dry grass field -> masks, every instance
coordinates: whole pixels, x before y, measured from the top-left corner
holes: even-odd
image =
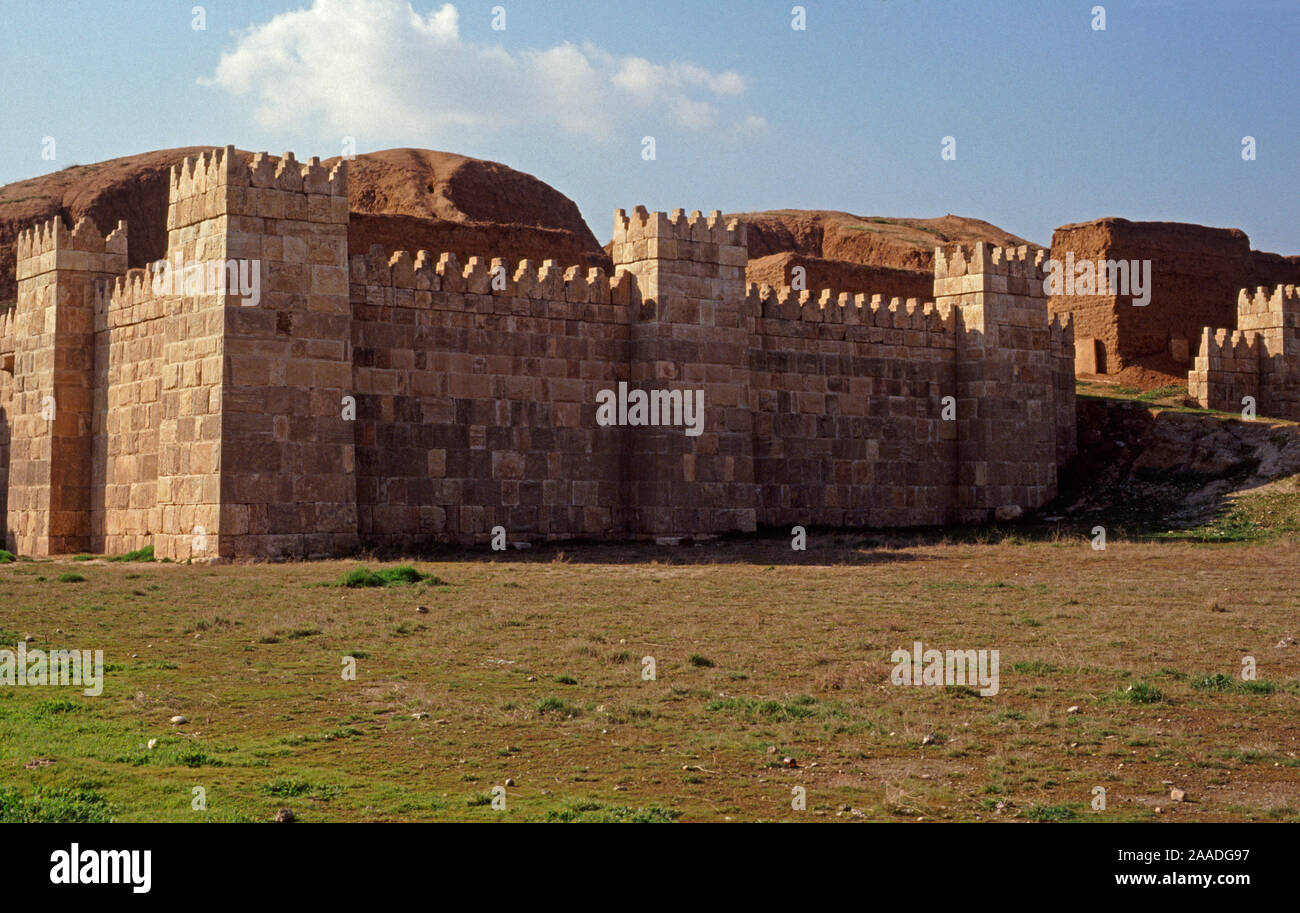
[[[781,538],[681,546],[574,546],[504,554],[456,552],[414,564],[422,582],[350,587],[339,584],[356,569],[391,570],[399,564],[369,561],[201,566],[103,561],[15,561],[0,565],[0,647],[103,649],[107,668],[101,697],[68,687],[0,687],[0,820],[265,821],[286,806],[302,821],[361,820],[796,820],[883,821],[1300,820],[1300,646],[1286,639],[1300,636],[1299,544],[1287,536],[1226,543],[1113,541],[1101,552],[1078,535],[990,541],[872,540],[813,532],[803,553]],[[927,648],[999,650],[1000,693],[985,698],[966,688],[893,686],[890,653],[920,640]],[[1239,676],[1246,655],[1259,665],[1253,683]],[[343,680],[344,656],[356,657],[356,681]],[[806,789],[806,811],[791,808],[795,786]],[[1107,791],[1104,812],[1091,806],[1098,785]],[[655,659],[655,680],[642,678],[646,656]],[[194,809],[196,786],[204,791],[207,809]],[[490,801],[505,786],[505,809]]]

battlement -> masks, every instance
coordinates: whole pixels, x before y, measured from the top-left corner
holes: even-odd
[[[1238,296],[1238,330],[1204,327],[1201,332],[1200,347],[1188,376],[1189,396],[1204,407],[1228,411],[1241,410],[1244,397],[1255,398],[1259,415],[1300,420],[1300,314],[1300,299],[1295,285],[1279,285],[1272,290],[1262,287],[1240,290]]]
[[[613,243],[617,245],[652,239],[743,246],[747,245],[746,226],[738,220],[724,221],[721,211],[713,210],[706,218],[698,209],[687,216],[684,209],[676,209],[670,214],[659,211],[649,212],[644,206],[637,206],[630,217],[622,208],[615,211]]]
[[[0,370],[6,370],[12,372],[12,359],[15,347],[14,324],[16,310],[11,307],[0,311]]]
[[[815,294],[806,290],[796,291],[787,286],[774,287],[767,284],[757,285],[750,283],[745,287],[748,307],[753,316],[773,320],[798,320],[817,323],[871,326],[893,329],[926,331],[936,333],[953,332],[956,328],[955,312],[952,307],[914,298],[902,299],[894,297],[887,301],[879,294],[837,292],[827,289]]]
[[[1198,363],[1208,359],[1209,366],[1218,369],[1223,359],[1233,359],[1239,363],[1232,370],[1243,370],[1248,364],[1257,367],[1262,349],[1260,336],[1256,333],[1245,331],[1232,331],[1222,328],[1214,329],[1207,327],[1202,332],[1201,348],[1196,359]]]
[[[435,260],[428,250],[418,250],[414,256],[406,250],[386,254],[381,245],[374,245],[366,255],[353,254],[349,261],[351,282],[358,284],[424,292],[452,292],[508,298],[534,299],[598,304],[629,303],[635,279],[624,270],[611,279],[602,268],[559,267],[556,261],[548,259],[539,266],[529,259],[520,260],[512,270],[504,258],[494,258],[489,262],[474,255],[463,267],[454,253],[442,252]]]
[[[934,271],[935,279],[957,278],[969,275],[997,275],[1041,281],[1046,275],[1047,251],[1040,249],[1034,250],[1027,245],[1003,248],[979,242],[969,249],[959,244],[948,250],[937,246],[934,253]]]
[[[161,300],[155,291],[156,279],[170,268],[165,261],[158,261],[141,268],[131,268],[123,274],[104,284],[103,292],[96,297],[97,316],[102,316],[110,313],[144,304],[156,303],[160,305]]]
[[[259,152],[246,162],[230,145],[224,149],[186,158],[171,170],[167,222],[168,231],[186,229],[223,216],[245,216],[253,218],[344,225],[348,221],[347,162],[342,160],[327,170],[315,156],[305,164],[296,160],[290,151],[278,158]],[[235,234],[234,244],[253,239],[253,234],[246,230]]]
[[[202,195],[219,187],[240,187],[281,190],[288,192],[325,194],[337,197],[347,197],[347,160],[341,160],[331,168],[325,168],[318,157],[313,157],[306,163],[298,162],[291,151],[278,158],[260,151],[247,164],[231,145],[224,148],[185,159],[170,171],[170,193],[173,200]]]
[[[1239,291],[1237,308],[1239,325],[1244,329],[1260,329],[1285,326],[1300,327],[1300,293],[1295,285],[1279,285],[1270,291],[1267,287],[1256,287],[1253,296],[1248,288]]]
[[[1074,329],[1073,314],[1066,312],[1051,315],[1049,323],[1049,336],[1051,345],[1054,350],[1068,351],[1072,359],[1074,352]]]
[[[348,250],[347,165],[238,153],[229,146],[184,159],[170,173],[167,259],[127,271],[125,223],[103,238],[90,223],[38,225],[19,239],[21,309],[0,315],[0,370],[20,369],[23,389],[53,389],[63,423],[42,469],[10,474],[8,523],[18,550],[36,553],[134,549],[148,543],[173,560],[200,556],[193,529],[205,529],[205,558],[346,554],[360,542],[481,541],[498,524],[522,539],[708,534],[790,523],[891,526],[987,520],[999,506],[1040,507],[1055,494],[1056,471],[1074,451],[1073,323],[1066,314],[1049,319],[1042,290],[1043,252],[983,245],[937,251],[934,299],[746,284],[747,228],[719,212],[616,212],[612,269],[421,250]],[[638,391],[701,391],[699,421],[683,431],[601,421],[602,394],[625,385]],[[218,280],[254,264],[258,284],[237,302]],[[1287,334],[1260,332],[1232,343],[1234,359]],[[23,451],[35,453],[45,423],[21,423]],[[1257,303],[1262,311],[1293,308],[1291,287]],[[344,400],[355,406],[354,422],[338,417]]]
[[[65,227],[60,218],[56,217],[20,232],[16,244],[16,254],[18,263],[60,251],[119,254],[125,258],[127,251],[127,222],[119,221],[115,229],[106,236],[100,233],[97,227],[89,219],[83,218],[70,230]]]

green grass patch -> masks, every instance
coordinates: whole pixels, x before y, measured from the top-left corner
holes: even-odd
[[[582,803],[568,806],[564,808],[549,810],[538,820],[545,823],[672,823],[682,814],[677,810],[655,806],[636,808],[624,806],[605,806],[598,803]]]
[[[1273,694],[1278,690],[1276,685],[1267,681],[1252,681],[1240,680],[1222,673],[1218,673],[1191,682],[1194,690],[1224,693]]]
[[[1054,664],[1039,660],[1031,660],[1027,661],[1019,661],[1011,665],[1012,671],[1018,674],[1037,675],[1046,675],[1055,674],[1061,672],[1061,668]]]
[[[140,562],[150,562],[155,561],[155,551],[153,545],[149,545],[142,548],[138,549],[119,555],[107,559],[112,562],[125,562],[133,563]]]
[[[579,708],[560,698],[548,696],[538,700],[534,708],[539,715],[546,716],[560,716],[566,718],[578,717],[581,713]]]
[[[1138,681],[1118,693],[1121,698],[1135,704],[1151,704],[1163,702],[1167,699],[1162,691],[1149,683],[1142,681]]]
[[[0,823],[46,823],[69,824],[108,823],[112,821],[112,808],[102,795],[94,790],[37,786],[30,794],[24,795],[12,786],[0,786]]]
[[[704,708],[708,711],[735,717],[742,717],[750,722],[776,722],[844,715],[841,710],[825,704],[810,696],[804,695],[787,702],[775,700],[761,700],[750,698],[728,698],[711,701]]]
[[[1041,822],[1065,822],[1077,820],[1078,816],[1074,810],[1065,805],[1035,805],[1024,812],[1023,817],[1029,820]]]
[[[281,777],[261,785],[259,789],[263,794],[277,798],[285,799],[294,798],[308,798],[326,800],[332,799],[341,793],[343,788],[335,785],[314,784],[304,779],[293,777]]]
[[[395,585],[409,585],[424,583],[434,586],[443,586],[448,584],[436,575],[421,573],[409,564],[373,572],[365,568],[359,568],[349,573],[334,586],[356,588],[385,587]]]

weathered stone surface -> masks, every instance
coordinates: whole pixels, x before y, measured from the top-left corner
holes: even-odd
[[[229,148],[186,161],[171,173],[167,256],[193,262],[253,261],[261,288],[256,302],[226,288],[156,288],[154,271],[126,270],[123,236],[101,237],[90,228],[25,236],[19,244],[20,305],[0,328],[0,434],[0,472],[6,472],[5,541],[23,552],[118,551],[153,544],[159,557],[207,559],[335,556],[360,543],[410,545],[424,540],[484,542],[499,525],[513,543],[578,536],[687,538],[787,524],[900,526],[990,519],[999,508],[1033,509],[1053,497],[1058,468],[1075,451],[1073,326],[1047,314],[1040,252],[979,245],[934,253],[933,301],[746,286],[747,225],[716,214],[617,213],[611,250],[614,272],[490,257],[348,249],[347,168],[259,155],[247,160]],[[703,394],[699,426],[604,424],[596,419],[601,392],[654,393],[655,408],[678,409]],[[40,417],[47,389],[60,401],[57,420]],[[90,296],[92,278],[117,277],[106,294]]]

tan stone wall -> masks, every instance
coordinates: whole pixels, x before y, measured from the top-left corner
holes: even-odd
[[[766,525],[800,524],[870,526],[943,524],[953,517],[956,476],[956,422],[943,420],[943,397],[956,395],[954,311],[914,300],[885,302],[880,297],[822,295],[751,289],[750,301],[758,317],[759,343],[751,352],[751,402],[755,411],[755,457],[760,496],[759,522]]]
[[[7,511],[9,480],[11,428],[10,421],[13,413],[14,383],[13,368],[14,364],[14,346],[12,326],[13,310],[7,309],[0,313],[0,546],[7,542]]]
[[[627,271],[635,278],[638,295],[630,330],[629,371],[631,387],[644,390],[704,391],[703,434],[689,437],[678,427],[629,427],[627,440],[631,453],[627,504],[632,512],[628,533],[636,535],[681,536],[755,530],[757,521],[757,495],[754,472],[753,412],[749,400],[749,350],[755,343],[754,315],[746,297],[747,232],[743,223],[725,221],[721,213],[649,212],[639,206],[630,216],[619,210],[615,215],[611,254],[617,272]]]
[[[9,438],[9,489],[6,507],[6,541],[13,551],[36,555],[83,551],[90,547],[90,512],[92,487],[93,323],[98,284],[125,270],[127,237],[124,224],[106,238],[85,219],[69,231],[57,219],[20,235],[17,248],[18,301],[12,319],[14,386],[7,423]]]
[[[935,302],[958,308],[957,374],[958,424],[957,520],[986,520],[999,507],[1037,508],[1056,495],[1058,458],[1074,448],[1071,439],[1057,441],[1063,433],[1063,413],[1072,412],[1072,400],[1057,402],[1066,387],[1061,376],[1068,356],[1072,362],[1073,340],[1067,328],[1050,320],[1043,285],[1045,251],[991,248],[981,243],[972,250],[935,251]]]
[[[161,268],[125,272],[125,237],[52,229],[21,244],[19,311],[0,321],[0,472],[8,471],[6,537],[20,552],[125,551],[153,543],[159,558],[305,557],[344,554],[358,543],[403,547],[426,541],[482,542],[500,525],[511,540],[705,535],[785,524],[898,526],[988,519],[996,507],[1039,507],[1055,493],[1056,471],[1074,450],[1073,327],[1048,317],[1039,263],[1026,252],[985,248],[936,253],[935,304],[745,287],[746,227],[713,214],[617,213],[611,247],[617,275],[555,266],[382,252],[347,255],[347,170],[262,155],[244,165],[229,148],[183,162],[171,175],[168,260],[203,265],[251,264],[260,281],[257,301],[224,286],[154,288]],[[704,391],[704,433],[689,436],[682,426],[601,426],[596,417],[600,391]],[[49,390],[60,404],[56,420],[40,417]],[[956,398],[955,420],[942,416],[946,396]]]
[[[158,474],[155,504],[157,523],[154,533],[155,555],[175,560],[210,559],[233,555],[221,525],[221,464],[226,318],[228,296],[218,291],[196,289],[186,293],[183,285],[165,300],[161,361],[160,417],[158,435]],[[187,159],[172,171],[167,223],[169,261],[194,264],[225,261],[231,255],[227,238],[231,228],[226,211],[231,185],[239,186],[247,177],[230,147],[195,159]]]
[[[625,528],[624,428],[598,426],[595,419],[596,392],[626,379],[629,279],[613,283],[600,271],[561,270],[548,261],[539,269],[526,260],[511,270],[502,265],[497,289],[492,289],[490,266],[474,258],[464,268],[449,254],[436,263],[422,251],[414,260],[404,251],[387,258],[379,251],[351,257],[353,321],[353,392],[356,398],[357,481],[360,534],[364,542],[391,546],[429,540],[483,542],[495,525],[505,527],[510,540],[613,535]]]
[[[95,352],[91,521],[91,550],[96,553],[119,554],[153,544],[154,532],[161,529],[157,500],[159,448],[159,432],[162,421],[163,344],[169,299],[155,295],[152,287],[153,271],[133,270],[99,301],[95,317]]]
[[[691,535],[784,524],[901,526],[989,518],[997,506],[1038,507],[1055,495],[1057,466],[1075,453],[1073,337],[1069,319],[1048,318],[1039,265],[1023,252],[978,249],[944,259],[943,305],[802,294],[751,287],[736,299],[723,268],[725,241],[686,240],[689,231],[736,231],[677,214],[617,214],[615,259],[627,269],[612,286],[598,270],[587,277],[523,263],[492,285],[493,267],[476,259],[463,268],[451,256],[352,255],[351,266],[358,459],[358,507],[362,541],[395,546],[417,540],[483,541],[498,524],[513,538]],[[600,428],[595,421],[596,394],[623,379],[638,388],[705,389],[705,432],[696,439],[675,428]],[[944,396],[957,400],[956,419],[943,420]]]
[[[347,162],[326,170],[315,158],[305,163],[258,154],[249,169],[234,168],[225,176],[228,189],[223,212],[227,257],[260,263],[261,297],[256,304],[231,296],[226,299],[223,347],[225,373],[221,399],[220,554],[271,557],[315,557],[345,553],[357,543],[354,423],[342,419],[342,398],[352,390],[351,316],[347,254]]]
[[[1260,287],[1253,293],[1244,289],[1239,292],[1237,311],[1238,331],[1208,327],[1203,328],[1199,353],[1189,374],[1189,396],[1203,407],[1230,412],[1242,412],[1244,396],[1254,397],[1256,416],[1300,420],[1300,297],[1294,285],[1276,286],[1272,292]]]

